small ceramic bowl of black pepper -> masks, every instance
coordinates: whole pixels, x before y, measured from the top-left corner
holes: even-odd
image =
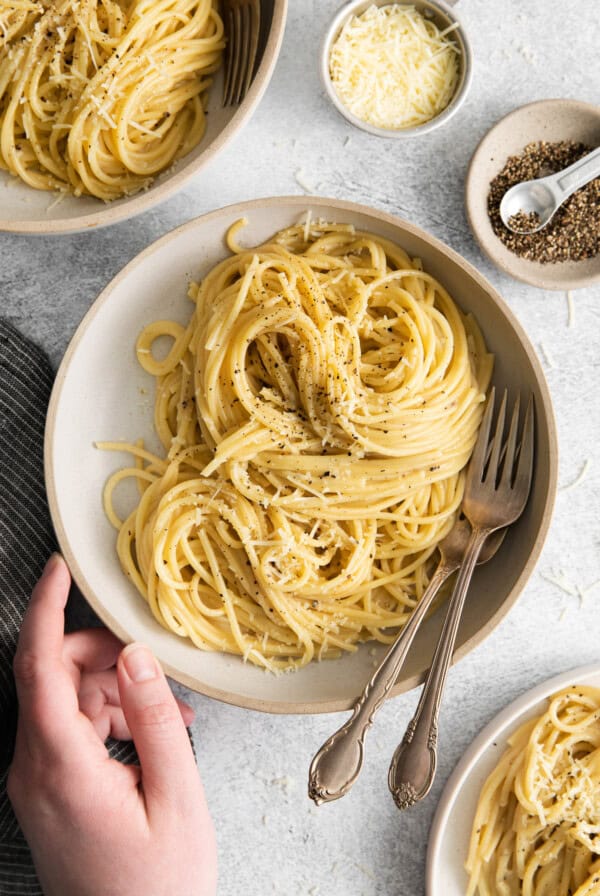
[[[545,176],[563,169],[600,145],[600,107],[573,100],[548,99],[520,107],[500,120],[479,143],[468,169],[465,197],[467,216],[474,235],[483,250],[498,267],[520,281],[548,290],[567,290],[584,287],[600,280],[600,177],[573,194],[560,208],[546,227],[534,234],[513,234],[501,221],[499,207],[503,195],[514,183]]]

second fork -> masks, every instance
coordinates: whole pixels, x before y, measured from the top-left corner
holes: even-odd
[[[433,784],[437,762],[437,721],[442,693],[453,652],[465,598],[477,559],[486,538],[495,530],[511,524],[522,514],[528,500],[533,470],[534,427],[532,399],[527,406],[520,445],[517,441],[519,418],[519,400],[515,401],[507,441],[503,438],[507,396],[505,391],[498,415],[494,437],[489,440],[496,392],[492,389],[484,414],[475,448],[468,469],[462,508],[472,527],[471,537],[455,585],[442,631],[415,715],[409,725],[403,740],[395,752],[389,770],[388,785],[399,809],[408,808],[426,795]]]

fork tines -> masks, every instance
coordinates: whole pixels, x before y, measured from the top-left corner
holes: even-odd
[[[472,459],[473,467],[481,471],[480,476],[482,480],[487,479],[491,470],[498,486],[502,484],[509,488],[524,487],[525,483],[531,480],[533,463],[534,433],[534,415],[533,396],[530,396],[525,413],[520,440],[519,437],[520,395],[516,397],[510,418],[507,438],[504,441],[504,436],[507,401],[507,390],[504,391],[497,415],[494,436],[490,439],[495,399],[495,388],[492,388],[480,427],[480,435],[474,450]]]
[[[260,0],[224,0],[224,21],[227,39],[223,103],[225,106],[239,104],[245,96],[252,81],[257,51],[260,26]]]

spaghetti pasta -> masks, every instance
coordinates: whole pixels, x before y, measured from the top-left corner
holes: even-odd
[[[466,896],[597,896],[600,890],[600,689],[587,686],[572,686],[551,697],[545,712],[522,725],[509,739],[509,747],[483,787],[477,807],[466,866],[470,879]]]
[[[359,641],[373,638],[387,643],[407,619],[427,584],[432,554],[455,520],[463,494],[463,471],[474,444],[493,363],[474,320],[462,314],[442,286],[394,243],[348,225],[308,221],[280,232],[258,248],[241,249],[232,228],[228,243],[239,250],[217,265],[189,292],[195,308],[187,328],[162,320],[145,327],[136,344],[141,366],[156,378],[155,425],[166,457],[151,456],[140,444],[101,443],[101,447],[129,451],[138,461],[110,478],[105,493],[106,512],[119,529],[117,549],[122,567],[147,601],[160,623],[204,649],[232,652],[269,669],[294,668],[319,658],[354,649]],[[126,476],[137,478],[144,490],[138,505],[121,524],[111,502],[114,486]],[[156,340],[167,334],[173,343],[163,361],[152,352]]]
[[[198,144],[205,131],[205,98],[212,74],[220,65],[225,33],[214,0],[4,0],[0,0],[0,165],[36,189],[70,191],[76,195],[87,194],[109,201],[146,188],[154,177]]]

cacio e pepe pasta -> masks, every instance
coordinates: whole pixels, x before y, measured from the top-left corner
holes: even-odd
[[[129,451],[137,463],[113,474],[105,490],[105,510],[119,531],[117,547],[122,566],[160,623],[203,649],[231,652],[268,669],[289,669],[352,649],[367,638],[388,642],[407,619],[426,587],[436,546],[453,525],[463,495],[463,474],[476,438],[493,363],[474,319],[463,314],[443,287],[394,243],[348,225],[308,221],[280,232],[262,245],[245,250],[236,244],[237,224],[229,232],[230,254],[189,290],[194,309],[187,328],[166,320],[150,324],[137,339],[137,358],[146,371],[156,377],[155,426],[166,456],[153,456],[140,445],[101,442],[101,447]],[[119,481],[134,476],[143,490],[138,505],[123,522],[116,515],[111,497]],[[162,361],[152,352],[156,338],[170,336],[173,346]]]

